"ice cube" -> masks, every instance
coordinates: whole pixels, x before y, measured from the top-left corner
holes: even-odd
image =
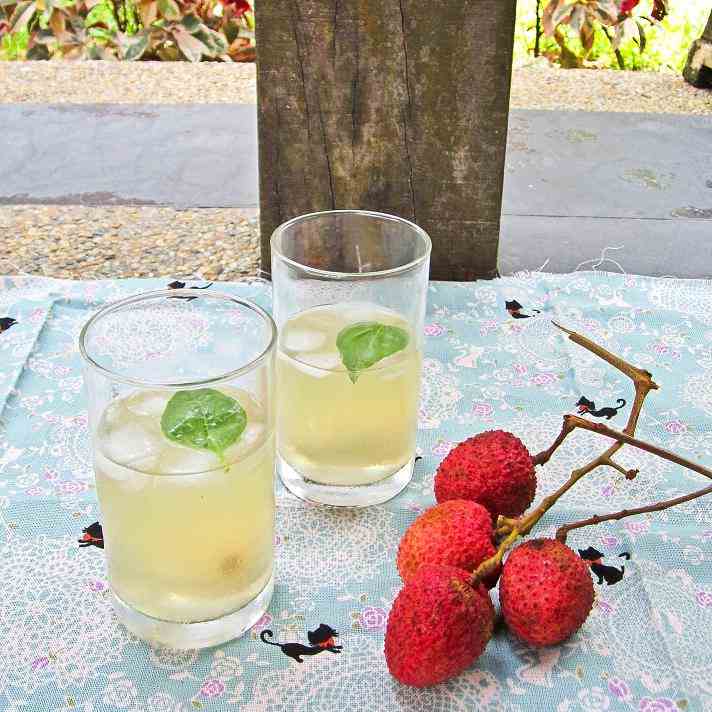
[[[159,454],[165,440],[156,429],[147,427],[145,418],[137,418],[131,421],[125,419],[119,422],[114,422],[112,427],[105,429],[100,435],[100,446],[103,452],[110,460],[121,465],[132,466],[139,461]]]
[[[120,488],[125,491],[137,492],[143,489],[150,481],[150,475],[143,474],[133,469],[117,464],[101,454],[97,452],[95,464],[97,472],[97,476],[104,477],[119,483]],[[156,463],[156,459],[152,457],[145,460],[139,460],[141,467],[135,468],[145,472],[150,472]]]
[[[158,474],[165,475],[183,475],[204,473],[224,467],[217,455],[207,450],[197,449],[176,445],[168,445],[163,449],[158,464]]]
[[[247,426],[236,443],[225,450],[224,455],[226,461],[232,463],[242,459],[252,450],[262,442],[265,436],[265,424],[259,421],[248,422]]]
[[[293,328],[285,331],[283,335],[283,346],[285,350],[293,352],[309,352],[314,351],[323,346],[326,340],[326,335],[324,332]]]
[[[340,370],[340,358],[338,354],[331,352],[322,352],[308,354],[308,362],[289,358],[289,363],[291,367],[314,378],[324,378],[329,376],[334,371]]]
[[[166,391],[151,390],[135,392],[125,399],[124,403],[127,409],[132,413],[141,416],[151,416],[155,418],[160,418],[165,410],[166,405],[172,394]]]

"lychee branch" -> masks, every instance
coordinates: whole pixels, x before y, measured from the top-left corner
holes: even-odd
[[[577,416],[565,415],[565,427],[570,430],[580,428],[611,438],[622,444],[630,445],[696,472],[712,479],[712,470],[664,449],[613,429],[603,424],[590,422]]]
[[[498,517],[496,535],[504,538],[500,543],[495,555],[482,563],[473,576],[476,581],[484,578],[498,566],[505,553],[518,538],[527,534],[559,499],[582,478],[600,466],[609,466],[622,474],[630,481],[638,475],[638,470],[624,468],[613,460],[613,456],[626,444],[634,446],[711,478],[712,471],[666,450],[637,439],[634,435],[645,399],[650,391],[659,388],[648,371],[634,366],[587,338],[552,321],[557,328],[565,332],[570,340],[604,360],[630,378],[634,384],[635,396],[630,415],[622,433],[601,424],[594,424],[576,416],[568,415],[564,417],[561,431],[550,447],[533,457],[534,465],[542,465],[548,462],[570,433],[579,428],[605,435],[617,441],[604,452],[580,468],[573,470],[569,478],[552,494],[544,498],[536,509],[521,518]],[[707,494],[706,489],[682,499],[670,500],[671,504],[665,502],[650,506],[663,508]],[[596,523],[596,517],[582,523],[574,523],[571,528]],[[608,518],[621,518],[630,514],[615,513]],[[649,508],[642,508],[643,511],[656,511]],[[636,514],[638,510],[625,510]]]
[[[712,493],[712,484],[710,486],[689,494],[643,507],[631,509],[626,509],[613,513],[605,515],[596,515],[589,518],[564,525],[557,530],[556,534],[556,538],[564,544],[569,532],[576,529],[599,524],[605,521],[618,520],[631,516],[658,511],[663,511],[667,509],[707,495]]]

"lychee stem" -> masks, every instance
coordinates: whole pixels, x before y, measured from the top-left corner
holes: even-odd
[[[566,422],[565,427],[571,429],[581,428],[599,434],[604,435],[622,444],[627,444],[655,455],[703,475],[712,479],[712,470],[664,449],[631,436],[624,432],[620,432],[601,423],[593,423],[577,416],[567,415],[563,417]]]
[[[565,543],[569,531],[587,526],[600,524],[605,521],[618,520],[631,516],[657,511],[661,511],[712,493],[712,485],[692,493],[669,500],[660,502],[652,505],[633,509],[626,509],[613,513],[605,515],[596,515],[591,518],[574,522],[564,525],[557,530],[556,534],[556,538],[563,543]]]
[[[492,557],[481,563],[473,573],[470,581],[471,585],[476,586],[484,579],[494,572],[501,563],[505,553],[520,536],[519,532],[515,527],[500,544],[497,551]]]

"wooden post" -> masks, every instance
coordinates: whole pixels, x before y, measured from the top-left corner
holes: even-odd
[[[423,226],[433,238],[432,279],[462,280],[496,276],[516,0],[260,0],[256,3],[262,255],[263,270],[270,270],[269,239],[274,228],[283,221],[302,213],[337,208],[363,208],[397,214]]]
[[[711,12],[705,29],[701,37],[693,42],[690,48],[686,64],[683,70],[683,77],[691,84],[698,87],[712,87],[712,12]]]

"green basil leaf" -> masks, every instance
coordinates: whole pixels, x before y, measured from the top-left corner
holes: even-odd
[[[342,362],[347,369],[352,382],[356,383],[361,371],[365,370],[385,358],[404,349],[407,345],[409,340],[408,334],[404,329],[375,322],[361,322],[345,328],[338,334],[336,344],[341,356]]]
[[[164,435],[170,440],[192,448],[213,451],[222,461],[224,450],[236,442],[245,429],[247,422],[246,412],[237,400],[213,389],[200,389],[189,391],[180,391],[174,394],[168,402],[161,418],[161,428]]]

